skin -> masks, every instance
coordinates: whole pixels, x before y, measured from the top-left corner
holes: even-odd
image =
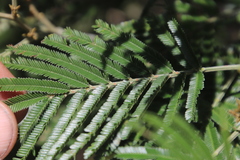
[[[18,123],[23,119],[27,112],[27,110],[25,110],[18,112],[14,114],[8,106],[2,102],[2,101],[20,94],[24,94],[25,92],[21,91],[23,92],[0,92],[0,160],[3,160],[10,152],[14,146],[16,142],[18,135]],[[0,78],[12,78],[14,77],[10,71],[0,62]]]

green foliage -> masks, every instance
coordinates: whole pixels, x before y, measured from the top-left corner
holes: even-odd
[[[204,76],[202,72],[198,72],[193,75],[193,77],[191,77],[189,87],[187,101],[186,106],[187,110],[185,114],[185,116],[186,120],[191,121],[189,122],[193,121],[197,122],[197,110],[196,108],[197,98],[200,93],[200,90],[202,90],[204,86],[203,85],[204,80]]]
[[[219,134],[216,128],[211,121],[206,128],[206,131],[203,140],[197,131],[194,129],[180,117],[176,116],[173,118],[173,122],[170,126],[157,116],[153,113],[149,114],[150,113],[143,115],[141,120],[136,123],[132,123],[133,129],[137,132],[141,131],[142,136],[143,136],[150,140],[154,140],[155,146],[153,147],[146,146],[130,147],[120,147],[118,148],[116,157],[124,159],[130,158],[142,159],[142,157],[154,159],[177,159],[181,160],[188,159],[222,159],[226,159],[232,154],[229,152],[226,154],[222,154],[215,157],[212,156],[212,152],[218,148],[220,144],[220,139],[224,137]]]
[[[18,46],[9,46],[9,50],[15,54],[11,57],[0,58],[9,69],[24,71],[35,77],[19,78],[0,78],[0,91],[26,91],[26,94],[17,96],[4,101],[16,112],[29,107],[29,112],[27,116],[19,126],[20,147],[18,147],[13,159],[29,159],[34,151],[34,159],[58,159],[63,160],[75,158],[79,151],[83,152],[83,158],[88,159],[92,157],[96,159],[164,159],[168,160],[175,159],[232,159],[237,158],[239,140],[232,142],[228,137],[234,129],[234,120],[228,113],[228,109],[233,109],[236,105],[234,100],[239,96],[239,86],[238,73],[232,70],[239,70],[239,65],[235,65],[226,72],[222,72],[225,68],[224,64],[232,62],[239,62],[232,56],[220,58],[222,53],[215,51],[213,24],[210,18],[211,9],[215,7],[214,1],[194,0],[191,4],[177,0],[169,7],[175,7],[175,11],[179,13],[178,20],[174,19],[174,15],[147,17],[144,13],[142,19],[128,21],[118,25],[111,25],[99,19],[93,27],[99,35],[93,38],[86,34],[67,27],[61,35],[52,34],[44,38],[41,45],[26,44]],[[207,15],[191,14],[197,5],[210,10]],[[203,24],[210,30],[197,32],[194,26]],[[206,67],[201,66],[212,66],[214,63],[220,66],[216,68]],[[217,71],[217,70],[221,72],[210,74],[204,72]],[[44,129],[50,132],[46,136]],[[156,114],[150,114],[146,111],[154,112]],[[40,139],[44,139],[39,147]],[[155,3],[151,0],[148,5]]]
[[[0,91],[22,91],[24,90],[34,92],[42,92],[52,94],[63,94],[69,92],[69,87],[62,83],[56,82],[57,81],[46,80],[42,80],[30,78],[2,78],[0,81],[1,86]]]

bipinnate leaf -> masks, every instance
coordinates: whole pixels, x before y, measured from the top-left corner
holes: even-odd
[[[6,66],[12,69],[34,74],[40,78],[0,78],[0,91],[26,91],[26,94],[8,99],[5,103],[11,107],[14,112],[30,107],[28,115],[23,121],[19,128],[21,146],[17,151],[15,159],[28,159],[31,152],[48,124],[53,118],[60,106],[64,111],[58,115],[56,124],[39,151],[37,150],[36,160],[54,159],[65,160],[74,159],[80,149],[84,150],[83,157],[87,159],[98,154],[109,155],[113,158],[138,159],[161,159],[172,160],[177,159],[181,160],[192,159],[212,159],[210,152],[217,146],[217,131],[211,122],[206,130],[204,141],[197,135],[195,130],[187,122],[197,122],[198,111],[197,106],[198,97],[204,86],[204,76],[202,72],[198,71],[201,66],[178,23],[174,20],[168,22],[169,31],[157,32],[159,36],[154,36],[162,41],[160,49],[156,49],[153,45],[147,45],[148,41],[142,41],[132,34],[136,31],[127,30],[128,26],[134,27],[135,22],[131,22],[122,28],[115,25],[110,25],[98,19],[94,28],[99,35],[93,37],[78,31],[68,28],[64,30],[63,35],[51,34],[42,40],[42,47],[30,44],[9,47],[15,54],[12,58],[3,60]],[[184,55],[190,69],[186,72],[180,70],[176,73],[172,66],[176,67],[178,62],[169,62],[161,52],[162,45],[172,49],[174,56]],[[162,121],[158,116],[147,113],[148,109],[156,111],[162,108],[166,111]],[[185,121],[178,117],[178,110],[185,112]],[[166,88],[173,88],[173,92],[166,92],[165,83],[174,85]],[[146,19],[142,21],[147,26],[148,32],[152,29]],[[154,104],[160,100],[155,98],[161,95],[163,102]],[[186,102],[185,109],[178,107],[184,103]],[[190,83],[185,83],[189,75]],[[167,108],[161,107],[161,103],[164,103]]]

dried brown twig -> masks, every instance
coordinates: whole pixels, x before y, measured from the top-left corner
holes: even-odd
[[[45,24],[45,28],[47,28],[47,30],[45,31],[47,31],[61,35],[63,31],[64,30],[60,27],[57,27],[50,22],[52,21],[49,21],[45,15],[45,14],[42,13],[38,11],[36,7],[32,4],[33,3],[29,4],[29,11],[33,14],[35,18],[39,20],[44,26]]]
[[[36,29],[37,28],[28,26],[27,24],[22,21],[20,16],[18,13],[19,8],[20,10],[20,5],[17,5],[17,0],[12,0],[12,4],[9,4],[9,6],[11,10],[11,14],[5,13],[1,13],[0,11],[0,18],[4,18],[7,19],[12,20],[17,23],[20,27],[27,31],[27,33],[22,35],[24,36],[24,37],[32,39],[37,40],[38,36],[38,33],[36,33]],[[44,14],[38,11],[34,4],[29,1],[26,2],[28,2],[29,10],[36,19],[43,24],[45,29],[43,29],[39,31],[43,32],[50,33],[48,32],[59,34],[61,35],[63,30],[61,27],[57,27],[50,22]]]
[[[24,35],[31,35],[31,37],[26,37],[29,38],[33,38],[35,41],[38,37],[38,34],[36,32],[32,33],[33,29],[33,28],[29,26],[20,19],[20,15],[18,13],[19,8],[20,10],[20,5],[17,5],[17,0],[12,0],[12,4],[9,4],[9,6],[11,10],[11,14],[4,13],[0,13],[0,18],[4,18],[15,21],[19,26],[28,32],[28,33]],[[31,34],[27,34],[29,33],[31,32]]]
[[[17,4],[17,0],[12,0],[12,2],[9,6],[11,10],[11,13],[4,13],[0,12],[0,18],[3,18],[14,21],[15,22],[22,28],[27,32],[23,34],[24,39],[19,42],[16,44],[14,45],[17,46],[23,44],[29,43],[33,40],[37,40],[39,36],[37,35],[42,35],[42,33],[47,34],[51,33],[55,33],[61,35],[62,35],[63,29],[62,27],[58,27],[53,24],[45,15],[44,13],[39,12],[37,8],[35,6],[31,1],[32,0],[25,0],[28,5],[29,12],[44,26],[42,27],[37,27],[39,28],[38,32],[37,30],[34,26],[33,28],[23,21],[18,13],[19,8],[20,10],[20,5]],[[7,51],[6,51],[2,53],[1,54],[2,57],[11,55],[11,52]],[[93,34],[89,34],[90,38],[94,39],[93,38],[96,36]]]
[[[23,38],[21,41],[14,45],[16,46],[29,43],[33,40],[37,40],[38,38],[38,34],[41,34],[36,32],[38,30],[34,27],[32,27],[23,21],[18,13],[19,8],[20,10],[20,5],[18,5],[17,0],[12,0],[12,2],[9,6],[11,10],[11,13],[4,13],[0,12],[0,18],[3,18],[14,21],[16,23],[23,29],[28,33],[21,34],[26,38]],[[28,4],[29,12],[31,12],[34,17],[40,22],[44,25],[44,29],[39,28],[41,29],[38,32],[40,31],[44,33],[50,33],[48,32],[55,33],[61,35],[63,31],[63,30],[61,27],[57,27],[50,22],[44,14],[39,12],[33,3],[31,3],[31,0],[26,0],[26,1]],[[6,50],[5,52],[1,53],[1,57],[3,57],[11,55],[11,52]]]

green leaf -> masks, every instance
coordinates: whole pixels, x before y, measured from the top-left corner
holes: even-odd
[[[134,60],[133,53],[126,50],[121,49],[118,47],[106,42],[97,36],[96,36],[93,41],[89,36],[83,33],[76,30],[73,30],[69,28],[68,28],[64,30],[63,35],[69,39],[73,41],[82,45],[83,45],[83,47],[95,52],[107,58],[116,62],[129,69],[129,70],[133,70],[134,68],[135,73],[139,73],[138,71],[142,71],[140,73],[143,72],[144,75],[149,74],[149,72],[146,67],[142,62]]]
[[[58,121],[51,134],[47,139],[45,143],[42,146],[36,159],[38,160],[42,159],[46,159],[47,154],[55,143],[59,140],[59,138],[65,131],[65,130],[69,123],[72,119],[76,112],[79,110],[81,102],[83,101],[85,97],[87,92],[85,90],[81,90],[79,91],[73,95],[67,105],[65,110]]]
[[[166,24],[165,16],[159,16],[152,18],[148,18],[124,23],[117,26],[108,24],[98,19],[95,29],[100,35],[93,37],[81,32],[67,28],[62,35],[53,34],[43,39],[43,47],[29,44],[12,46],[8,48],[15,53],[10,59],[0,58],[8,68],[19,70],[38,75],[47,79],[21,78],[6,78],[0,79],[0,91],[14,92],[25,90],[26,94],[11,98],[4,102],[17,111],[29,107],[29,112],[27,116],[19,126],[20,142],[20,148],[16,146],[17,152],[16,159],[31,159],[30,154],[33,150],[34,159],[40,160],[45,159],[54,159],[65,160],[77,158],[78,152],[83,151],[82,155],[86,158],[105,159],[163,159],[192,160],[231,159],[231,147],[238,147],[238,139],[232,145],[227,139],[234,126],[233,117],[229,121],[228,106],[220,115],[216,109],[221,107],[213,108],[210,120],[214,120],[215,124],[211,123],[207,126],[204,115],[198,121],[198,107],[213,101],[214,94],[207,99],[198,98],[204,86],[204,79],[203,70],[199,71],[201,65],[198,61],[198,55],[193,52],[191,48],[199,44],[199,53],[206,53],[200,48],[208,49],[209,46],[215,49],[209,41],[200,42],[203,37],[196,42],[192,41],[190,46],[183,32],[175,20],[170,21]],[[230,85],[224,86],[224,91],[218,105],[224,104],[225,99],[236,97],[239,93],[237,72],[230,80],[230,84],[226,78],[232,72],[224,72],[220,80],[216,77],[211,79],[213,86],[206,85],[207,89],[214,87],[214,91],[218,92],[217,85],[226,82]],[[212,153],[217,147],[219,139],[226,147],[226,151],[217,156]],[[177,2],[184,6],[183,12],[192,12],[195,8],[190,5]],[[51,132],[46,136],[43,132],[50,121]],[[196,22],[207,17],[200,15],[190,17]],[[41,136],[46,140],[40,148],[35,151],[34,147],[39,147],[37,141],[42,143],[42,139],[38,140]],[[205,62],[213,61],[219,64],[216,55],[214,59],[203,57]],[[149,110],[156,112],[161,111],[161,115],[147,114]],[[61,113],[54,117],[60,105]],[[178,117],[178,111],[181,116],[185,116],[184,120]],[[192,28],[187,23],[182,21],[183,25]],[[201,33],[193,33],[194,37],[198,37]],[[203,25],[210,25],[211,19]],[[221,83],[214,84],[215,78]],[[220,59],[220,63],[224,64],[225,60]],[[164,29],[168,25],[169,32]],[[171,65],[179,71],[174,71]],[[229,48],[227,53],[232,53]],[[217,134],[220,130],[223,134]],[[149,2],[154,4],[155,0]],[[184,19],[183,14],[180,19]],[[218,131],[214,125],[218,127]]]
[[[158,35],[158,37],[164,45],[171,47],[174,47],[175,45],[175,41],[170,32],[168,31],[166,31],[166,33]]]
[[[105,39],[109,39],[114,40],[119,39],[120,44],[125,48],[129,50],[134,52],[134,53],[142,56],[157,67],[157,68],[161,69],[159,73],[168,73],[172,72],[172,68],[171,65],[162,55],[151,48],[131,35],[123,32],[115,27],[114,25],[110,25],[106,23],[101,20],[96,20],[95,30],[99,33],[102,34]],[[140,58],[139,60],[144,60]],[[138,57],[137,55],[136,58]]]
[[[102,70],[104,70],[104,72],[110,74],[119,79],[125,79],[129,76],[128,75],[124,68],[117,63],[111,61],[96,53],[91,51],[76,43],[70,42],[70,44],[68,45],[65,39],[57,35],[51,35],[47,37],[43,40],[43,42],[44,44],[57,48],[65,52],[69,53],[73,56],[76,56],[73,58],[77,58],[91,64],[92,65]]]
[[[119,147],[116,152],[118,154],[114,157],[121,159],[151,159],[168,160],[175,160],[169,155],[169,151],[165,150],[167,149],[156,148],[144,147],[140,146],[138,147],[134,147],[128,146],[130,147]]]
[[[48,99],[49,97],[48,95],[39,93],[29,93],[27,94],[21,95],[13,97],[14,98],[9,98],[8,100],[4,101],[12,110],[13,112],[17,112],[24,109],[29,107],[45,99]]]
[[[30,152],[30,151],[34,149],[34,145],[35,145],[38,139],[44,130],[46,126],[52,118],[54,114],[55,114],[61,103],[64,97],[65,96],[56,96],[58,97],[53,97],[49,105],[40,118],[38,122],[39,123],[35,125],[33,129],[24,142],[18,150],[16,155],[21,158],[24,159],[27,157]]]
[[[231,132],[234,126],[234,122],[233,118],[230,118],[230,114],[228,113],[229,109],[233,109],[231,108],[236,106],[235,105],[234,103],[230,103],[224,102],[226,103],[222,103],[222,105],[218,107],[213,108],[212,113],[211,119],[217,124],[222,127],[223,127],[223,123],[224,124],[224,128],[230,132]]]
[[[94,41],[90,39],[90,37],[84,33],[80,32],[76,30],[73,30],[69,28],[68,28],[64,30],[63,35],[69,39],[84,46],[86,48],[93,51],[97,52],[97,53],[106,57],[110,59],[120,63],[120,64],[125,65],[129,63],[130,61],[130,59],[128,55],[126,55],[124,56],[123,52],[121,52],[116,48],[111,48],[114,50],[109,50],[111,46],[97,36],[94,39]],[[109,51],[112,53],[105,53]]]
[[[188,3],[183,2],[180,0],[176,0],[175,3],[176,10],[181,13],[185,13],[189,12],[190,8],[191,10],[191,5]]]
[[[190,80],[190,86],[189,86],[187,99],[186,108],[187,109],[185,113],[185,117],[188,122],[192,122],[192,121],[196,122],[197,121],[197,117],[198,115],[196,106],[197,102],[197,99],[200,93],[200,92],[204,87],[204,77],[203,73],[199,71],[192,76]]]
[[[184,85],[184,81],[186,77],[186,75],[181,75],[175,79],[175,81],[173,89],[173,94],[168,105],[168,108],[166,112],[166,116],[165,116],[163,121],[165,121],[163,122],[170,125],[172,122],[174,118],[174,117],[176,114],[179,107],[180,100],[184,92],[183,89]]]
[[[144,95],[138,105],[136,109],[132,114],[131,118],[127,121],[130,122],[134,122],[141,118],[141,117],[145,110],[146,111],[148,107],[154,99],[155,97],[161,89],[162,87],[168,79],[168,76],[160,76],[153,80],[152,83],[150,87]],[[121,132],[120,136],[122,140],[126,140],[130,134],[130,133],[132,129],[133,128],[128,125],[125,125],[120,132]]]
[[[41,75],[46,77],[50,77],[53,79],[55,79],[64,83],[66,83],[70,86],[75,87],[87,87],[88,85],[87,81],[82,77],[81,76],[70,71],[65,68],[58,67],[44,62],[32,60],[31,59],[19,58],[12,61],[14,62],[6,64],[5,62],[5,66],[10,68],[11,69],[16,69],[21,70],[32,73],[32,74]]]
[[[43,97],[46,99],[42,99],[40,100],[36,103],[30,106],[30,108],[27,115],[21,123],[19,127],[19,134],[20,142],[23,143],[25,142],[28,136],[31,132],[32,130],[39,121],[39,119],[41,115],[44,111],[49,103],[50,99],[49,97]]]
[[[76,140],[70,147],[70,149],[65,152],[60,158],[60,160],[62,159],[63,160],[69,159],[73,157],[77,154],[77,152],[85,146],[97,133],[103,123],[106,122],[107,119],[109,115],[121,97],[129,86],[129,82],[128,81],[124,81],[122,82],[117,84],[116,88],[115,86],[114,88],[109,95],[106,101],[99,109],[97,113],[92,119],[89,125],[87,125],[84,129],[85,132],[80,134],[76,139]]]
[[[54,157],[57,153],[59,151],[58,148],[63,148],[68,139],[78,130],[89,115],[90,115],[94,108],[100,100],[102,96],[103,96],[107,89],[107,86],[103,85],[101,85],[92,91],[88,98],[85,102],[81,108],[76,114],[74,118],[70,121],[68,126],[66,127],[64,131],[51,147],[48,152],[46,159],[50,159]]]
[[[221,145],[220,138],[220,134],[218,132],[216,127],[215,127],[213,122],[211,120],[206,128],[206,131],[204,135],[204,139],[205,143],[209,149],[212,153]]]
[[[87,148],[84,154],[84,158],[88,158],[95,153],[94,152],[100,148],[113,133],[116,129],[122,122],[126,117],[131,109],[137,101],[138,99],[141,95],[144,90],[147,86],[149,82],[149,79],[146,79],[142,80],[134,86],[134,87],[130,92],[128,96],[124,101],[122,105],[120,106],[116,112],[112,117],[110,121],[103,127],[100,133],[101,134],[98,134],[91,146]]]
[[[216,4],[217,3],[213,0],[193,0],[194,2],[195,3],[196,3],[207,6],[210,7],[208,6],[214,7]]]
[[[154,140],[154,142],[157,146],[161,146],[161,148],[167,149],[170,153],[171,157],[175,159],[181,160],[192,159],[200,160],[203,159],[207,159],[211,160],[213,158],[212,157],[211,153],[206,145],[202,139],[200,138],[198,133],[185,121],[180,117],[176,115],[173,121],[172,125],[165,124],[157,115],[153,114],[146,114],[140,119],[138,124],[136,123],[131,124],[136,132],[143,129],[146,130],[141,133],[148,133],[143,135],[144,136],[148,139],[150,140]]]
[[[202,16],[198,16],[186,15],[182,15],[182,17],[181,17],[183,21],[186,21],[199,22],[197,23],[202,22],[206,22],[209,18],[207,15],[205,16],[206,15]]]
[[[80,60],[75,59],[71,57],[67,57],[67,55],[59,52],[49,50],[49,49],[41,47],[28,44],[26,45],[22,45],[17,47],[9,47],[10,49],[11,50],[15,52],[15,54],[21,55],[29,57],[35,57],[36,59],[40,59],[48,62],[52,64],[56,64],[57,66],[66,68],[71,71],[83,76],[91,81],[98,83],[107,83],[108,81],[106,76],[100,71],[96,68],[88,64],[83,62]],[[6,63],[7,66],[10,63]]]
[[[69,88],[67,85],[54,81],[48,80],[44,80],[29,78],[4,78],[0,79],[0,91],[24,91],[38,92],[42,92],[52,94],[62,94],[67,93],[69,92]]]

